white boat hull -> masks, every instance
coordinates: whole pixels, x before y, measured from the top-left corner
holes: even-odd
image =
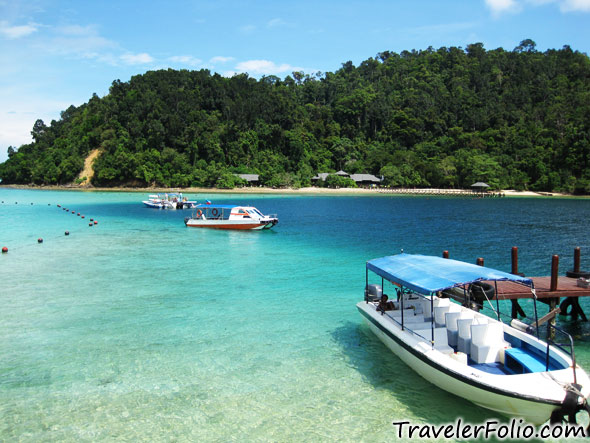
[[[149,200],[147,201],[142,201],[146,206],[150,208],[163,209],[192,209],[196,207],[196,202],[183,202],[159,201],[153,201]]]
[[[356,306],[373,333],[406,364],[426,380],[444,390],[459,396],[480,406],[508,417],[519,417],[533,424],[542,424],[549,419],[553,411],[560,408],[565,396],[565,392],[552,377],[563,383],[573,383],[573,372],[570,368],[562,370],[551,371],[550,377],[547,372],[513,375],[498,375],[484,372],[453,359],[448,355],[435,349],[425,340],[419,338],[410,332],[402,330],[375,310],[374,305],[361,302]],[[583,393],[586,398],[589,394],[590,381],[584,371],[580,369],[577,373],[578,383],[583,386]]]
[[[186,221],[186,227],[203,228],[226,229],[249,230],[255,230],[270,229],[276,223],[271,220],[223,220],[209,219],[205,220],[201,219],[190,219]]]
[[[199,205],[192,217],[185,217],[185,224],[187,227],[232,230],[258,230],[269,229],[279,222],[275,216],[264,215],[254,207],[246,206],[222,205],[207,205]]]

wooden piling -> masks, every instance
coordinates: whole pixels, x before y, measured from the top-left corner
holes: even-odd
[[[576,273],[580,273],[580,258],[581,254],[580,247],[576,247],[574,250],[574,272]]]
[[[512,263],[511,273],[514,275],[518,275],[518,247],[514,246],[513,245],[511,253]]]
[[[559,260],[559,256],[557,255],[553,255],[552,258],[551,272],[550,291],[556,291],[558,286],[558,276]]]

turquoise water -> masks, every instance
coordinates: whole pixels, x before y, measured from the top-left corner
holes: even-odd
[[[363,325],[354,305],[363,297],[366,260],[400,251],[438,255],[447,248],[453,258],[474,262],[480,255],[488,266],[510,271],[510,247],[520,247],[520,271],[530,275],[549,275],[552,253],[561,255],[560,273],[573,267],[573,247],[582,247],[582,266],[590,269],[589,200],[561,199],[491,199],[483,200],[388,196],[362,197],[195,195],[196,199],[253,204],[264,213],[277,213],[281,222],[271,231],[226,232],[185,228],[182,220],[189,212],[144,209],[138,193],[97,193],[0,189],[0,245],[10,248],[0,259],[0,440],[46,441],[149,440],[206,441],[379,441],[393,439],[392,421],[409,420],[418,423],[447,423],[459,416],[472,423],[481,423],[490,413],[426,383],[385,348]],[[560,318],[560,324],[575,336],[578,361],[590,371],[590,326]],[[85,215],[85,219],[57,207],[57,203]],[[88,227],[91,217],[99,224]]]

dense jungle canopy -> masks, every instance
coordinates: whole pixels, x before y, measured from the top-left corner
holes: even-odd
[[[468,187],[476,181],[485,181],[495,188],[590,193],[590,61],[587,55],[566,47],[539,52],[532,40],[525,40],[513,50],[486,50],[482,44],[397,53],[386,51],[357,65],[346,61],[338,71],[308,75],[298,71],[283,79],[271,75],[256,79],[244,73],[228,78],[207,71],[161,70],[134,76],[127,82],[114,81],[108,94],[101,98],[94,94],[86,104],[66,109],[49,127],[39,119],[32,129],[33,143],[8,148],[9,159],[0,166],[3,183],[63,184],[75,182],[90,151],[99,149],[91,182],[96,186],[137,185],[231,187],[239,183],[234,173],[258,173],[262,184],[269,186],[305,186],[316,173],[343,169],[350,173],[369,173],[384,177],[384,185],[412,187]]]

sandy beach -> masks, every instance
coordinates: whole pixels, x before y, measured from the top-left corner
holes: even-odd
[[[116,192],[161,193],[179,192],[191,194],[276,194],[303,195],[393,195],[460,195],[464,197],[469,194],[470,190],[416,189],[392,190],[385,188],[340,188],[336,189],[315,187],[289,188],[248,187],[229,189],[206,188],[194,187],[182,188],[150,187],[101,187],[70,185],[37,186],[33,185],[0,185],[0,188],[30,189],[43,190],[56,190]],[[569,194],[554,192],[542,192],[507,190],[500,190],[489,193],[500,194],[504,197],[575,197]]]
[[[470,190],[442,189],[427,189],[423,188],[417,189],[392,190],[385,188],[340,188],[336,189],[315,187],[289,188],[248,187],[229,189],[190,187],[186,188],[146,187],[103,187],[68,185],[37,186],[33,185],[0,185],[0,187],[20,189],[81,191],[120,192],[157,193],[176,192],[198,194],[279,194],[302,195],[388,195],[458,195],[465,196],[469,194]],[[554,192],[540,192],[508,190],[490,191],[490,193],[499,194],[505,197],[574,197],[570,194]]]

